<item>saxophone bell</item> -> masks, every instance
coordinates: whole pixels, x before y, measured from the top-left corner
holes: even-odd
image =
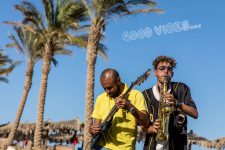
[[[176,117],[176,120],[179,125],[183,124],[185,121],[185,115],[182,113],[178,113]]]

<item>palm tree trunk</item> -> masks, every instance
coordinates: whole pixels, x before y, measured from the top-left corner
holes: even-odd
[[[9,136],[6,143],[7,146],[11,145],[16,134],[17,129],[20,122],[21,117],[26,103],[27,97],[31,87],[32,83],[33,72],[34,62],[31,60],[30,60],[27,65],[27,69],[26,74],[24,85],[23,93],[22,97],[20,101],[19,107],[16,114],[16,117],[12,126],[11,129]]]
[[[53,53],[50,48],[48,44],[46,44],[45,47],[45,51],[42,68],[42,77],[40,86],[40,90],[38,100],[38,106],[37,115],[35,131],[34,140],[34,150],[36,150],[41,149],[42,143],[42,132],[43,126],[44,108],[46,95],[47,89],[47,85],[48,77],[51,67],[51,61],[53,57]]]
[[[91,116],[93,111],[94,101],[94,97],[95,71],[95,67],[97,56],[98,49],[99,43],[101,37],[101,33],[103,22],[103,20],[101,20],[97,22],[96,19],[92,22],[92,24],[91,31],[90,31],[88,39],[87,52],[87,71],[86,90],[86,98],[85,113],[85,117],[84,136],[84,147],[86,150],[90,150],[90,146],[91,136],[89,132],[88,131],[92,123]]]

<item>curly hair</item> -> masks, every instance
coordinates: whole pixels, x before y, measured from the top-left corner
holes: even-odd
[[[164,62],[169,63],[173,68],[177,68],[176,67],[177,64],[175,59],[171,57],[165,56],[159,56],[155,59],[154,60],[152,64],[154,68],[155,69],[156,69],[159,63]]]

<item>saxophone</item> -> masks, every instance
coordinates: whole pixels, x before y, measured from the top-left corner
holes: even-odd
[[[161,90],[160,91],[160,98],[158,108],[158,118],[159,126],[158,130],[157,137],[156,136],[157,141],[167,141],[169,136],[169,132],[168,132],[170,116],[173,110],[174,110],[174,106],[173,108],[164,98],[164,96],[168,91],[168,78],[166,75],[163,80],[163,85]]]

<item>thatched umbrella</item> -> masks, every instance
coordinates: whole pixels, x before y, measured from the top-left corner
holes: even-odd
[[[77,131],[81,129],[81,123],[79,118],[75,118],[77,119],[72,120],[56,122],[52,122],[49,120],[44,122],[43,133],[42,132],[43,137],[45,140],[49,140],[49,136],[51,140],[57,142],[60,136],[65,136],[61,139],[65,139],[68,143],[71,139],[70,137],[73,137],[76,132]],[[33,140],[34,133],[35,127],[35,123],[31,123],[25,122],[26,123],[21,123],[18,127],[16,135],[15,140],[20,141],[22,141],[26,139],[31,140]],[[1,138],[5,138],[8,136],[11,129],[11,125],[9,124],[8,124],[1,127],[0,128],[0,136]],[[57,139],[53,139],[54,136]]]
[[[210,149],[214,148],[212,141],[209,141],[209,140],[194,133],[192,129],[190,132],[190,133],[187,134],[188,140],[188,150],[192,150],[191,149],[192,144],[199,145],[197,146],[204,147]]]
[[[76,131],[80,130],[81,123],[79,118],[75,118],[77,119],[64,121],[56,122],[52,122],[49,127],[50,133],[51,131],[55,132],[59,131],[64,132],[68,131],[69,132],[71,130],[76,130]]]
[[[212,141],[214,147],[218,149],[216,150],[221,150],[225,148],[225,137],[221,137],[223,138],[219,138],[217,139]]]
[[[188,144],[188,150],[192,150],[191,149],[192,144],[207,148],[215,148],[215,144],[213,143],[217,143],[215,142],[213,142],[209,140],[194,133],[192,129],[190,132],[190,133],[187,134]],[[141,128],[142,127],[139,127],[137,131],[137,140],[138,142],[146,140],[145,139],[145,132],[144,134]],[[221,142],[217,142],[218,143],[219,146],[219,143],[222,143],[222,139]]]
[[[33,135],[35,127],[35,123],[31,123],[25,122],[26,123],[21,123],[18,127],[15,139],[20,141],[21,139],[22,141],[25,137],[29,137]],[[11,128],[12,125],[10,124],[7,125],[2,127],[0,127],[0,137],[7,137],[10,132]],[[48,122],[44,122],[44,126],[46,126],[51,122],[46,121]],[[45,127],[44,131],[47,129]],[[42,132],[44,133],[46,132]]]
[[[8,125],[1,126],[0,129],[0,137],[3,138],[7,137],[10,131],[10,124],[6,124]]]
[[[1,123],[0,128],[5,126],[9,124],[9,121],[8,123],[2,124]]]

